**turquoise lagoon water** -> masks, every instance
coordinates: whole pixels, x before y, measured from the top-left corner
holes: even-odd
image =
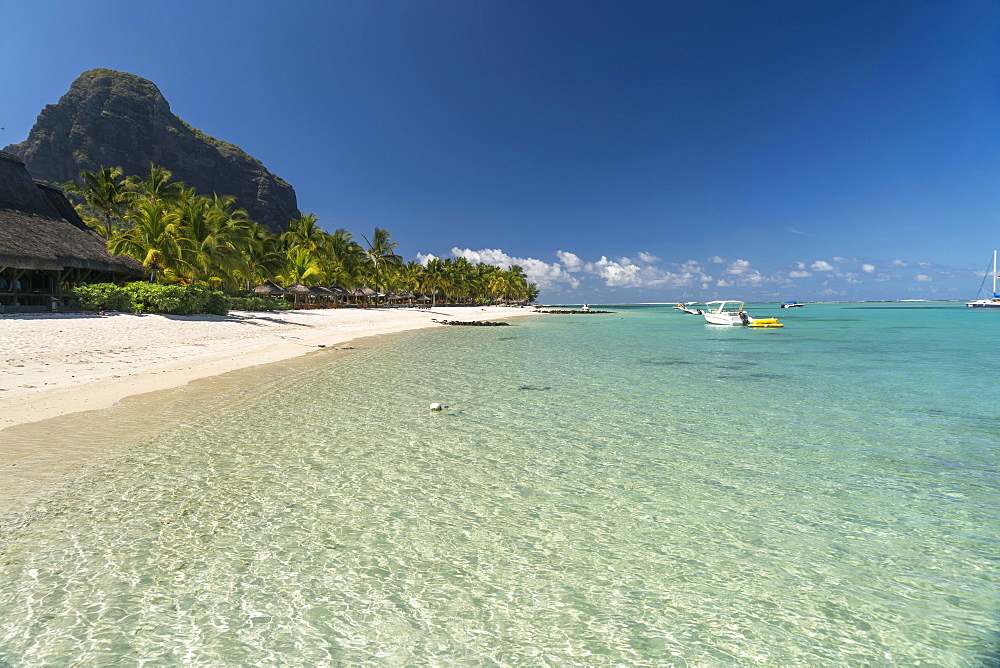
[[[40,509],[9,523],[0,548],[0,665],[254,664],[491,665],[997,665],[1000,660],[1000,473],[1000,419],[996,410],[1000,314],[969,311],[959,304],[810,305],[793,311],[758,305],[751,313],[784,317],[781,331],[714,327],[664,307],[615,307],[617,314],[522,319],[505,328],[453,328],[412,333],[351,350],[326,352],[199,395],[199,409],[172,407],[175,418],[104,455],[99,466],[50,495]],[[449,406],[441,415],[426,410],[432,400]]]

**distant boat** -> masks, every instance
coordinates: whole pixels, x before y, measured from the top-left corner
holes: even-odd
[[[781,308],[785,308],[802,307],[805,305],[799,302],[793,301],[788,301],[781,304]]]
[[[986,299],[980,299],[966,303],[966,306],[970,308],[1000,308],[1000,294],[997,293],[997,251],[994,249],[992,268],[993,287],[992,294],[992,298]],[[985,276],[982,283],[985,284]],[[982,284],[979,291],[982,292]]]
[[[695,306],[699,302],[687,302],[685,303],[680,303],[676,304],[673,308],[682,312],[686,314],[697,315],[703,315],[703,310]]]

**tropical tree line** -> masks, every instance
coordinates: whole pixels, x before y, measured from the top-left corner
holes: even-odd
[[[376,228],[370,236],[361,234],[359,240],[343,228],[328,232],[322,228],[316,215],[309,213],[289,222],[288,229],[278,235],[250,219],[244,209],[237,208],[233,196],[202,195],[176,181],[169,170],[152,164],[147,177],[124,176],[120,167],[81,172],[80,183],[72,182],[64,186],[85,222],[107,240],[109,251],[141,261],[153,283],[199,285],[236,293],[270,280],[284,286],[293,284],[339,286],[351,291],[370,285],[376,293],[427,294],[434,301],[481,303],[497,300],[535,300],[539,291],[517,264],[505,270],[492,265],[472,263],[464,258],[406,262],[395,250],[397,246],[386,229]]]

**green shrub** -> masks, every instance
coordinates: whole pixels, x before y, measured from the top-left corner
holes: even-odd
[[[161,285],[146,283],[133,283],[126,287],[141,313],[158,313],[172,315],[190,315],[202,313],[221,315],[227,314],[230,307],[230,300],[223,293],[198,286]]]
[[[68,297],[68,302],[71,307],[89,311],[116,311],[132,313],[137,312],[138,308],[131,295],[125,288],[109,283],[100,283],[80,286],[72,289]]]
[[[232,297],[230,308],[234,310],[251,311],[280,311],[292,309],[292,304],[283,299],[256,297]]]
[[[136,283],[128,284],[127,288],[136,304],[140,313],[155,313],[180,314],[181,304],[180,294],[183,288],[171,285],[162,285],[151,283]]]
[[[226,315],[231,307],[231,299],[223,293],[199,286],[160,285],[142,282],[136,282],[123,287],[108,283],[80,286],[70,292],[68,302],[71,307],[87,310],[99,310],[138,313],[159,313],[173,315],[190,315],[204,313],[219,315]]]
[[[206,301],[204,308],[204,313],[226,316],[231,308],[232,299],[220,291],[212,290],[206,290],[207,294]]]

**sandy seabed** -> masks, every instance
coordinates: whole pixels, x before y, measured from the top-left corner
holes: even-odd
[[[319,349],[340,346],[358,338],[396,333],[420,328],[442,326],[433,320],[493,320],[533,314],[534,309],[510,307],[438,307],[422,308],[304,310],[258,313],[235,311],[226,316],[172,316],[111,313],[106,315],[60,314],[16,315],[0,316],[0,429],[79,412],[110,407],[126,397],[182,386],[191,381],[248,367],[294,358]]]

